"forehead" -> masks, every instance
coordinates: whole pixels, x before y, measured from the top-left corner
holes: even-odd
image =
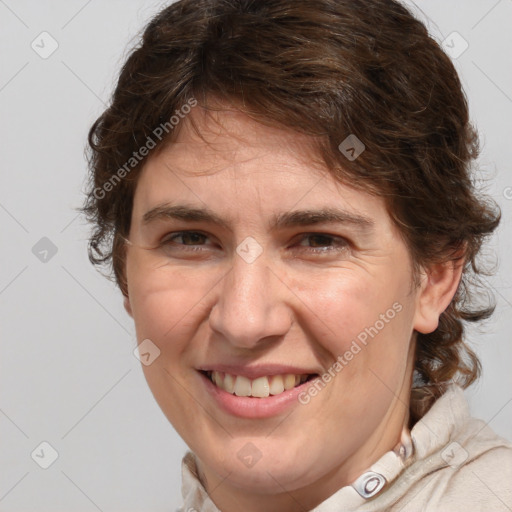
[[[197,106],[182,122],[175,140],[150,157],[143,168],[136,191],[135,208],[139,217],[144,215],[150,209],[176,200],[226,213],[225,217],[233,216],[233,211],[238,211],[234,217],[271,214],[298,209],[341,208],[350,213],[381,218],[386,215],[385,207],[382,199],[353,188],[347,183],[342,183],[329,172],[318,153],[318,139],[293,130],[265,125],[252,119],[238,110],[206,111]]]
[[[178,128],[178,134],[164,150],[172,159],[174,167],[185,173],[190,171],[192,175],[213,173],[241,162],[243,158],[260,158],[267,155],[280,160],[283,167],[290,169],[299,162],[308,168],[312,172],[325,173],[326,169],[318,150],[318,145],[321,141],[320,137],[315,137],[287,128],[267,125],[253,119],[238,109],[225,107],[220,110],[207,110],[198,106],[193,109],[181,122]]]

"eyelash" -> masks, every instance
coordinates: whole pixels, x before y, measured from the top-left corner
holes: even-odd
[[[302,246],[302,248],[313,254],[325,254],[337,250],[346,250],[350,244],[345,238],[318,232],[311,233],[302,233],[300,241],[302,241],[312,237],[317,237],[327,239],[331,241],[330,248],[326,249],[327,243],[319,247],[312,247]],[[197,245],[188,246],[184,244],[176,244],[174,240],[185,235],[198,235],[207,239],[209,236],[199,231],[182,231],[169,234],[161,240],[158,247],[167,247],[173,245],[180,248],[182,250],[193,252],[201,252],[205,249],[203,249]],[[339,247],[332,247],[335,245]]]

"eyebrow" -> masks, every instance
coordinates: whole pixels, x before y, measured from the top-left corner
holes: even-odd
[[[146,225],[156,220],[173,219],[191,222],[206,222],[212,224],[217,224],[229,230],[229,224],[222,218],[207,208],[200,208],[183,205],[178,205],[162,204],[164,205],[159,205],[149,210],[143,215],[142,220],[143,224]]]
[[[330,208],[298,210],[280,213],[273,216],[269,225],[270,230],[308,226],[319,224],[336,224],[351,225],[365,232],[371,231],[375,224],[374,220],[369,217],[340,209],[328,207]],[[229,221],[219,216],[207,208],[199,208],[186,205],[173,205],[166,203],[150,209],[142,216],[142,223],[146,225],[156,220],[174,219],[189,222],[202,222],[219,225],[227,230],[231,230]]]
[[[275,216],[271,225],[271,229],[278,229],[319,224],[337,224],[352,225],[366,231],[370,231],[373,227],[375,223],[372,219],[366,216],[349,212],[345,210],[333,208],[324,208],[320,209],[310,209],[293,211],[279,214]]]

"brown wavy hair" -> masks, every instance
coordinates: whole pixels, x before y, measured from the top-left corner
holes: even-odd
[[[416,381],[411,402],[412,422],[421,417],[450,381],[456,380],[465,388],[479,376],[480,364],[475,354],[464,342],[464,322],[477,322],[489,317],[494,309],[492,295],[483,305],[481,299],[491,294],[480,277],[485,273],[476,261],[483,241],[496,229],[501,215],[496,203],[476,190],[474,160],[478,154],[478,136],[470,123],[467,102],[454,65],[422,24],[399,2],[387,0],[180,0],[161,11],[145,28],[140,43],[125,62],[109,107],[96,121],[89,132],[90,179],[83,211],[94,226],[88,253],[93,264],[111,265],[122,294],[127,295],[123,239],[128,236],[135,187],[144,159],[114,184],[113,177],[146,142],[157,127],[168,120],[192,97],[204,108],[211,108],[212,98],[236,107],[261,123],[292,129],[315,137],[318,154],[335,177],[385,199],[389,214],[398,227],[412,255],[415,270],[438,261],[460,260],[464,266],[461,283],[449,307],[440,316],[438,329],[429,334],[418,333],[415,369]],[[350,162],[337,147],[349,134],[355,134],[367,147],[358,158]],[[171,144],[180,126],[156,145]]]

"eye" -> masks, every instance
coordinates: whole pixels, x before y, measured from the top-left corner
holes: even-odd
[[[202,251],[208,248],[206,242],[209,238],[208,235],[198,231],[182,231],[168,234],[160,241],[159,246],[171,251],[174,249],[184,251]]]
[[[197,231],[182,231],[178,233],[173,233],[172,235],[167,237],[165,241],[175,243],[179,245],[203,245],[208,238],[206,235]]]
[[[320,254],[325,253],[330,253],[333,251],[347,250],[350,246],[349,242],[345,238],[337,236],[321,233],[308,233],[301,235],[302,237],[297,245],[308,252],[316,253]]]

